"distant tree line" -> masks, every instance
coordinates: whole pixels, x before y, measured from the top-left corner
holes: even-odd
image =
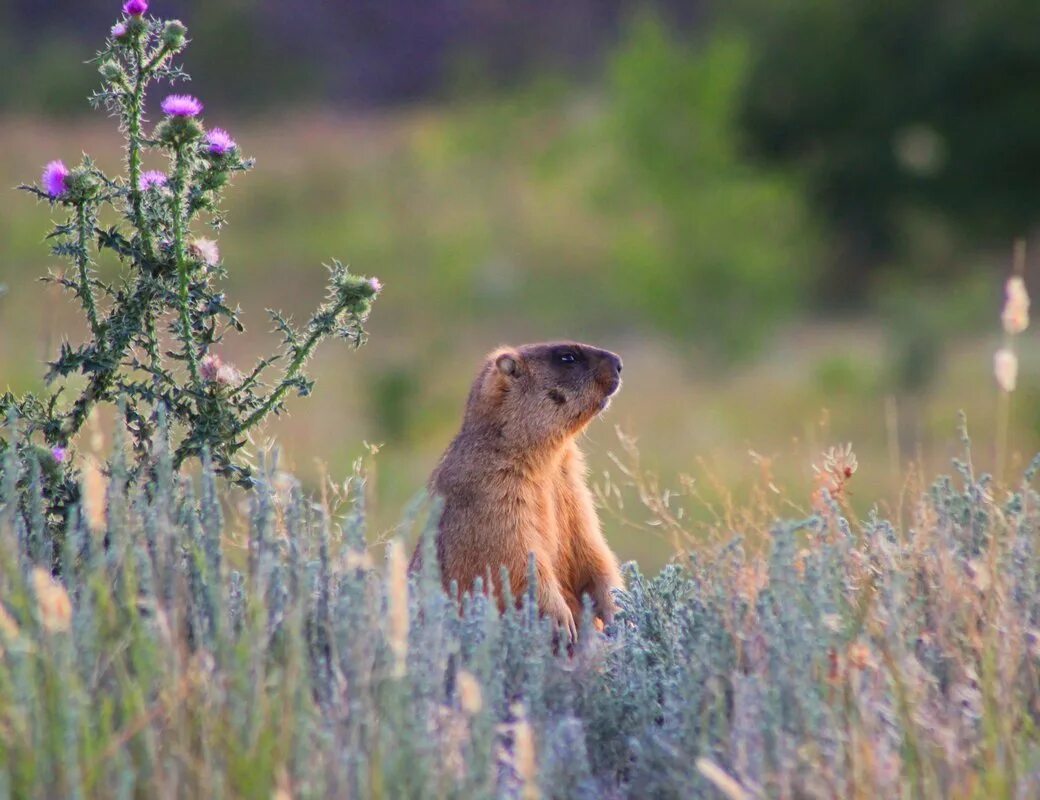
[[[703,325],[713,330],[748,315],[736,311],[743,304],[762,309],[761,291],[778,310],[822,290],[828,300],[865,301],[877,276],[941,277],[970,263],[969,252],[1009,252],[1011,238],[1031,233],[1040,217],[1040,3],[1035,0],[596,0],[354,0],[332,3],[288,3],[277,0],[155,0],[155,13],[192,19],[192,70],[206,77],[191,88],[206,100],[240,112],[318,103],[344,110],[510,92],[547,73],[593,88],[605,103],[605,117],[624,168],[613,192],[656,220],[653,236],[638,226],[644,218],[619,202],[618,259],[638,281],[656,320],[679,329],[690,329],[685,298],[704,298]],[[73,113],[87,110],[81,97],[98,83],[89,71],[67,70],[69,50],[86,60],[112,0],[8,1],[0,6],[0,112]],[[749,325],[733,325],[737,340],[760,338]],[[737,293],[725,303],[713,300],[723,290]],[[648,17],[660,28],[641,27]]]
[[[803,175],[811,202],[843,243],[845,269],[835,272],[844,286],[899,255],[905,246],[907,211],[926,214],[956,230],[960,240],[1010,251],[1010,239],[1035,229],[1040,209],[1040,4],[1034,0],[774,0],[754,3],[740,21],[754,35],[756,56],[743,99],[742,125],[753,152],[769,162],[793,166]]]
[[[152,4],[154,13],[191,20],[191,34],[199,40],[192,53],[192,69],[210,77],[198,83],[202,95],[249,108],[290,101],[328,102],[367,106],[392,104],[438,97],[454,89],[493,88],[517,84],[545,69],[577,77],[596,75],[602,56],[614,45],[634,9],[649,4],[630,0],[523,0],[356,0],[328,3],[291,3],[280,0],[160,0]],[[87,57],[113,6],[112,0],[63,0],[53,3],[7,0],[0,7],[0,108],[61,113],[81,112],[83,91],[92,87],[88,76],[69,75],[67,54],[70,49]],[[703,0],[655,0],[651,5],[668,18],[674,29],[689,30],[702,17]],[[29,82],[15,64],[31,64]],[[250,82],[228,79],[231,74],[254,76]]]

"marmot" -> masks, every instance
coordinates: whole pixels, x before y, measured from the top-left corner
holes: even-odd
[[[529,553],[535,556],[538,606],[575,640],[585,593],[590,596],[597,619],[609,624],[616,608],[610,590],[624,586],[616,558],[604,539],[586,480],[586,467],[575,438],[597,414],[604,410],[621,384],[622,360],[617,354],[578,343],[558,342],[499,348],[489,354],[470,391],[462,427],[430,477],[429,489],[444,500],[435,543],[445,589],[455,580],[460,593],[471,590],[476,578],[490,579],[501,610],[505,605],[498,589],[502,565],[509,569],[513,598],[521,599],[527,590]],[[411,569],[421,567],[421,545],[413,555]]]

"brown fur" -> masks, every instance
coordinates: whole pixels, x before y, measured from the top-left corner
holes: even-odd
[[[584,593],[590,596],[597,619],[609,624],[616,609],[610,591],[623,586],[617,560],[604,539],[586,482],[586,467],[575,438],[607,404],[620,385],[621,359],[613,353],[569,341],[498,349],[489,355],[470,392],[462,427],[430,478],[430,490],[445,501],[437,533],[437,555],[446,589],[455,580],[460,592],[470,591],[477,577],[498,584],[502,565],[509,569],[513,598],[522,598],[527,589],[529,552],[535,555],[538,607],[575,638]],[[418,547],[412,560],[412,569],[420,567],[422,550]],[[499,605],[504,606],[501,594],[495,589]]]

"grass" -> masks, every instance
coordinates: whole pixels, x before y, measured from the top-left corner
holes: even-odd
[[[273,306],[301,316],[320,299],[324,261],[336,255],[388,285],[371,323],[371,345],[349,356],[335,345],[320,350],[314,361],[317,390],[264,432],[283,443],[284,462],[314,491],[325,473],[342,481],[359,457],[370,465],[369,510],[373,539],[391,534],[403,508],[420,489],[459,422],[468,386],[483,354],[499,343],[573,337],[616,350],[626,358],[626,384],[604,421],[593,424],[585,438],[594,481],[601,484],[619,448],[613,426],[638,436],[645,467],[667,477],[689,472],[710,504],[751,505],[765,468],[790,501],[807,510],[812,487],[811,467],[823,449],[852,440],[862,463],[850,499],[860,515],[876,502],[895,510],[909,469],[927,473],[944,468],[959,447],[955,431],[958,410],[967,411],[980,441],[996,441],[997,392],[988,390],[995,339],[967,333],[950,342],[934,379],[919,398],[898,398],[893,419],[903,438],[897,449],[887,431],[895,395],[884,321],[875,317],[805,321],[778,332],[757,360],[722,366],[705,359],[694,345],[665,339],[650,322],[630,322],[609,297],[597,296],[598,274],[612,265],[607,222],[589,199],[609,150],[565,151],[568,169],[558,169],[558,151],[596,108],[537,104],[488,112],[461,108],[338,117],[320,113],[254,122],[224,122],[261,167],[228,192],[230,225],[221,236],[221,250],[230,270],[229,295],[241,300],[249,334],[225,357],[244,365],[273,348],[263,309]],[[41,241],[48,210],[14,191],[0,193],[0,237],[4,242],[3,282],[9,291],[0,298],[0,388],[32,389],[63,335],[77,342],[84,333],[69,303],[35,280],[51,265]],[[0,128],[0,183],[12,187],[52,158],[88,150],[105,169],[118,167],[110,123],[101,119],[56,126],[40,120],[9,118]],[[1039,448],[1037,361],[1027,345],[1011,416],[1008,475]],[[657,570],[671,554],[670,540],[606,517],[609,538],[621,555]],[[993,293],[991,318],[995,320],[1000,299]],[[580,285],[583,302],[571,302]],[[996,454],[979,454],[988,466]],[[703,523],[712,515],[695,508]]]
[[[814,513],[788,522],[769,521],[774,507],[754,509],[705,536],[630,458],[621,474],[641,491],[645,519],[675,535],[677,559],[652,578],[630,562],[618,620],[603,635],[585,633],[572,654],[554,652],[551,633],[526,599],[502,617],[480,594],[465,601],[461,615],[444,595],[433,568],[408,580],[401,544],[393,543],[388,560],[365,542],[364,474],[314,499],[266,453],[257,490],[226,497],[209,471],[194,481],[173,477],[165,464],[149,492],[125,485],[119,442],[111,480],[86,485],[89,512],[73,519],[57,551],[61,579],[40,568],[53,551],[13,501],[14,461],[7,462],[0,500],[0,788],[9,796],[462,797],[1030,797],[1040,791],[1040,745],[1036,728],[1040,696],[1040,554],[1036,546],[1040,496],[1031,486],[1039,462],[1005,487],[976,472],[967,436],[954,476],[908,488],[898,518],[854,517],[844,483],[823,482],[835,495],[817,493]],[[427,528],[417,508],[406,528],[414,534]]]

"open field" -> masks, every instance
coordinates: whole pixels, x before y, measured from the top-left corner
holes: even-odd
[[[604,226],[588,196],[601,153],[558,175],[552,171],[552,151],[584,127],[595,108],[502,109],[503,123],[489,124],[487,111],[418,111],[344,118],[314,115],[231,125],[244,150],[258,159],[257,171],[240,177],[228,195],[229,224],[219,238],[231,295],[242,304],[249,333],[226,356],[245,365],[269,347],[265,307],[302,314],[320,298],[324,261],[337,256],[363,272],[380,276],[387,287],[370,321],[371,342],[357,353],[330,343],[315,358],[316,392],[266,431],[283,444],[285,461],[312,487],[322,464],[338,479],[363,455],[371,461],[372,535],[391,530],[455,430],[470,381],[483,353],[500,343],[571,337],[614,349],[626,357],[625,386],[605,418],[591,427],[585,441],[596,482],[613,466],[608,454],[619,452],[614,425],[638,438],[644,466],[660,473],[662,485],[677,487],[681,471],[695,476],[702,501],[688,510],[702,521],[715,518],[705,505],[746,504],[769,480],[807,508],[814,464],[830,445],[852,441],[861,465],[852,488],[852,502],[863,514],[874,501],[897,505],[909,461],[919,461],[925,472],[945,468],[958,447],[957,412],[964,409],[978,442],[994,442],[997,392],[990,373],[995,339],[969,333],[949,343],[933,382],[916,401],[895,397],[883,321],[868,317],[808,321],[785,328],[753,361],[728,367],[706,357],[695,345],[665,338],[647,321],[625,319],[595,277],[612,264]],[[66,334],[75,341],[82,333],[69,302],[34,279],[55,264],[41,241],[49,210],[10,190],[0,197],[0,237],[6,251],[0,281],[8,287],[0,302],[0,382],[18,392],[39,384],[40,363]],[[118,140],[105,119],[62,126],[8,117],[0,128],[0,186],[31,179],[47,159],[89,151],[104,168],[117,169]],[[1040,446],[1040,384],[1027,333],[1019,391],[1014,397],[1008,469],[1019,468]],[[607,517],[608,534],[623,558],[637,558],[650,571],[671,553],[670,542]],[[992,328],[998,331],[999,278],[994,277]],[[982,468],[992,465],[992,449],[978,452]],[[373,459],[365,442],[381,447]]]
[[[88,0],[0,7],[0,797],[447,800],[873,800],[1027,800],[1040,797],[1040,358],[1028,297],[1037,284],[1040,147],[1040,8],[1034,0],[812,4],[659,0],[308,4]],[[558,344],[498,353],[469,393],[483,355],[501,345],[573,339],[621,354]],[[465,432],[436,471],[437,498],[423,488],[459,425],[469,395]],[[572,441],[578,430],[590,473],[584,487]]]

